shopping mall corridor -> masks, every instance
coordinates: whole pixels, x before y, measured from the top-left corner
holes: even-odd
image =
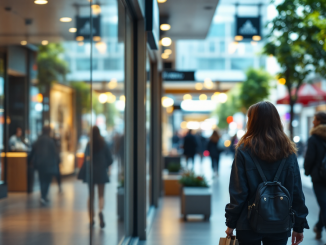
[[[228,188],[229,178],[232,162],[231,156],[223,155],[220,162],[220,175],[212,181],[212,187],[213,192],[212,215],[208,222],[203,221],[201,216],[189,216],[188,221],[184,222],[180,214],[180,201],[178,197],[166,197],[162,200],[160,208],[157,213],[155,220],[151,228],[147,241],[142,243],[142,245],[215,245],[219,243],[219,238],[225,235],[225,222],[224,211],[225,205],[229,200]],[[319,211],[314,194],[311,188],[310,178],[303,176],[303,186],[306,197],[306,201],[309,211],[308,221],[311,229],[315,223]],[[196,158],[195,171],[198,173],[204,173],[208,179],[212,179],[210,171],[210,159],[207,157],[201,165],[199,158]],[[306,230],[304,234],[305,238],[302,245],[324,245],[326,242],[326,233],[324,232],[324,238],[320,241],[315,241],[312,229]],[[299,164],[302,165],[303,159],[299,157]]]
[[[0,206],[1,213],[0,220],[0,244],[9,245],[84,245],[88,244],[89,237],[87,207],[86,202],[88,194],[86,186],[74,177],[64,179],[63,194],[59,194],[57,184],[53,182],[51,188],[51,204],[47,207],[40,207],[38,190],[31,195],[10,193],[8,198],[1,201]],[[211,183],[213,191],[212,216],[208,222],[202,221],[202,216],[189,216],[188,221],[184,222],[180,215],[180,205],[178,197],[165,197],[161,199],[160,206],[149,232],[148,240],[141,245],[203,245],[218,244],[219,237],[224,236],[225,225],[224,208],[229,199],[228,192],[228,186],[232,157],[228,155],[222,155],[219,177],[212,178],[210,167],[210,158],[205,158],[202,164],[197,157],[194,172],[204,174]],[[95,245],[117,245],[123,233],[123,223],[117,219],[116,210],[116,201],[115,197],[117,186],[117,180],[113,177],[111,183],[107,185],[106,194],[105,214],[107,226],[102,231],[96,223],[93,229],[93,240]],[[313,193],[311,189],[311,183],[309,178],[303,176],[303,182],[306,199],[309,210],[308,222],[312,228],[319,210]],[[323,245],[326,241],[325,233],[322,241],[315,241],[313,231],[308,229],[305,233],[304,245]],[[116,168],[112,168],[112,176],[116,176]],[[298,160],[302,164],[303,158]]]

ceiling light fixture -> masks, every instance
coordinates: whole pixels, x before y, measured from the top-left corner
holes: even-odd
[[[71,22],[72,20],[72,18],[68,17],[64,17],[60,18],[60,21],[63,22]]]
[[[167,31],[171,29],[171,26],[168,24],[162,24],[161,23],[160,28],[162,31]]]
[[[157,0],[158,3],[164,3],[168,0]]]
[[[161,58],[164,59],[168,59],[169,57],[169,55],[165,53],[163,53],[162,55],[161,53]]]
[[[237,41],[242,41],[243,40],[243,36],[239,35],[235,36],[234,40]]]
[[[261,36],[256,35],[252,37],[252,40],[255,41],[260,41],[261,40]]]
[[[46,0],[35,0],[34,3],[39,5],[43,5],[48,3],[48,1]]]
[[[96,5],[91,5],[92,10],[93,14],[97,15],[101,13],[101,9],[100,5],[94,4]]]
[[[69,32],[74,33],[78,32],[77,31],[77,28],[71,28],[70,27]]]
[[[166,47],[171,45],[172,43],[172,42],[171,38],[167,37],[166,37],[161,40],[162,44],[162,45]]]
[[[76,41],[83,41],[84,39],[84,37],[82,36],[77,36],[76,39]]]
[[[93,41],[97,42],[101,41],[101,37],[99,36],[94,36],[93,39]]]
[[[22,46],[23,45],[27,45],[27,41],[24,40],[20,42]]]
[[[164,50],[164,53],[168,55],[171,55],[172,54],[172,50],[171,49],[168,49]]]
[[[198,90],[202,90],[203,88],[203,84],[201,83],[196,83],[195,85],[195,89]]]
[[[43,45],[47,45],[49,43],[48,40],[44,40],[40,43]]]

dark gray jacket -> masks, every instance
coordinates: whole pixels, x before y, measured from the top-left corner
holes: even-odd
[[[326,125],[320,125],[311,130],[311,136],[308,141],[307,149],[304,163],[305,175],[310,175],[312,179],[312,182],[326,182],[326,180],[321,179],[320,175],[319,174],[319,168],[322,161],[325,155],[326,151],[326,149],[323,143],[325,144],[326,142]]]
[[[235,161],[233,162],[229,188],[230,198],[230,203],[226,205],[226,225],[231,228],[235,228],[238,230],[251,230],[247,217],[248,203],[253,202],[258,185],[263,182],[255,165],[250,155],[248,150],[238,149],[237,152]],[[295,224],[293,230],[300,233],[303,232],[304,228],[309,229],[306,218],[308,214],[308,210],[305,204],[305,198],[302,189],[301,178],[297,159],[295,154],[291,154],[287,159],[283,170],[279,180],[282,184],[289,192],[293,200],[292,207],[295,214]],[[270,163],[260,160],[257,156],[257,159],[263,170],[267,180],[273,180],[280,164],[281,160],[274,163]]]
[[[106,143],[99,151],[94,151],[92,157],[93,157],[92,162],[92,169],[90,169],[90,148],[88,143],[85,152],[85,159],[82,167],[78,175],[78,179],[80,179],[84,182],[90,183],[91,182],[94,184],[103,184],[109,182],[108,169],[111,164],[112,166],[113,160],[112,155],[110,151],[109,147]],[[91,175],[91,171],[92,173],[92,180],[90,179]]]
[[[58,152],[57,152],[55,143],[53,139],[46,135],[41,135],[34,144],[33,144],[31,153],[29,155],[30,163],[33,167],[39,171],[46,173],[53,174],[57,174],[59,170],[58,165],[60,162],[60,158]]]

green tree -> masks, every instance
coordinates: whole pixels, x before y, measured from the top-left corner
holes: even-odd
[[[242,85],[237,84],[237,85],[227,92],[228,98],[228,100],[224,103],[219,104],[217,108],[212,114],[217,115],[217,116],[219,120],[218,125],[219,128],[224,129],[228,128],[227,117],[232,116],[236,113],[241,111],[241,106],[239,98],[240,90],[240,86]]]
[[[264,70],[263,69],[259,69],[249,68],[246,73],[247,79],[241,84],[240,89],[239,98],[241,106],[246,110],[253,104],[257,103],[267,98],[270,94],[270,89],[272,88],[271,84],[272,78],[270,74]]]
[[[37,55],[38,77],[38,84],[39,88],[43,90],[50,87],[53,83],[57,82],[66,83],[66,75],[69,71],[67,62],[62,58],[63,52],[64,54],[64,49],[61,44],[53,43],[49,43],[51,44],[39,46],[38,57]]]
[[[324,76],[326,75],[326,68],[325,64],[326,58],[326,53],[324,47],[323,48],[325,39],[321,40],[322,33],[324,33],[321,22],[318,25],[318,21],[324,22],[326,6],[325,0],[320,1],[306,0],[285,0],[276,7],[278,14],[269,24],[271,31],[264,48],[264,53],[275,57],[281,68],[278,74],[279,78],[285,79],[285,85],[290,96],[290,136],[293,140],[293,131],[292,122],[294,118],[294,105],[298,98],[298,90],[303,83],[308,81],[308,77],[312,75],[317,74]]]

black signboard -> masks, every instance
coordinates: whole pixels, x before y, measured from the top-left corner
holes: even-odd
[[[159,21],[159,9],[158,5],[157,0],[146,0],[145,3],[145,29],[147,33],[147,41],[152,50],[157,50],[159,46],[159,36],[160,32]]]
[[[236,36],[241,36],[245,39],[252,39],[253,36],[261,36],[261,22],[260,17],[237,17],[236,34]]]
[[[94,37],[96,36],[100,36],[100,16],[93,16],[92,19],[93,28],[92,28],[91,27],[91,21],[89,17],[81,17],[77,16],[76,19],[77,32],[75,34],[76,37],[81,36],[85,39],[83,40],[89,40],[91,35],[91,29],[92,29],[92,36]]]
[[[195,81],[195,72],[193,71],[164,71],[162,74],[163,81]]]

